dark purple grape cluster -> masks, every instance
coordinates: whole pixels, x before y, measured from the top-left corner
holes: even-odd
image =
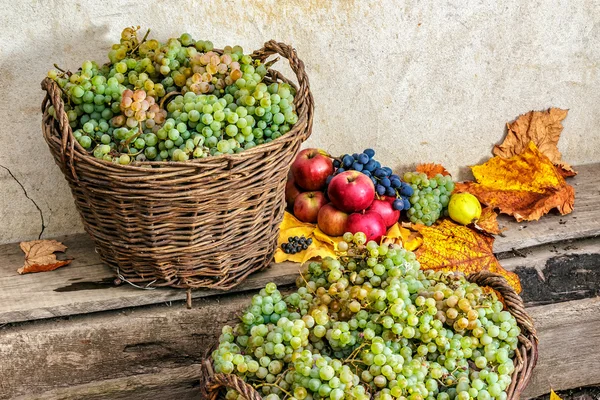
[[[381,166],[381,163],[374,158],[375,152],[373,149],[365,149],[362,153],[346,154],[339,158],[334,160],[334,166],[336,169],[334,176],[348,170],[353,170],[361,172],[369,177],[375,186],[376,193],[380,196],[395,197],[396,199],[393,204],[394,209],[401,211],[409,209],[411,205],[409,199],[414,193],[413,188],[407,183],[402,181],[398,175],[394,174],[391,168]],[[333,176],[330,176],[327,181],[328,185]]]
[[[312,243],[312,238],[307,238],[303,236],[288,237],[288,242],[282,244],[281,247],[282,251],[287,254],[295,254],[302,251],[307,249]]]

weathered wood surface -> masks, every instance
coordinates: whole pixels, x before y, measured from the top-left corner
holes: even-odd
[[[1,245],[0,251],[0,324],[64,316],[181,300],[185,298],[185,291],[170,289],[141,290],[125,284],[118,287],[112,286],[113,274],[109,268],[103,265],[94,250],[90,239],[85,235],[74,235],[60,238],[69,248],[66,254],[75,259],[70,266],[48,273],[19,276],[15,271],[23,264],[23,254],[17,244]],[[568,181],[576,188],[577,196],[574,213],[566,216],[552,214],[544,217],[539,221],[528,223],[518,223],[508,218],[501,218],[501,224],[507,227],[504,237],[498,237],[494,248],[497,253],[507,252],[513,250],[522,251],[527,248],[541,244],[600,235],[600,186],[597,178],[600,174],[600,163],[578,167],[579,175]],[[275,264],[265,271],[254,274],[232,292],[261,288],[268,280],[280,284],[290,284],[294,282],[299,266],[291,263]],[[193,298],[213,296],[223,292],[206,290],[193,291]]]
[[[520,279],[523,290],[521,295],[528,306],[548,304],[598,296],[600,295],[600,236],[576,241],[572,240],[528,249],[519,256],[515,256],[511,252],[512,257],[507,259],[500,259],[501,265],[507,270],[516,272]]]
[[[197,364],[183,367],[161,369],[153,373],[130,376],[57,389],[50,390],[40,394],[17,396],[14,400],[34,399],[39,400],[54,400],[58,399],[65,400],[99,400],[104,399],[117,400],[154,399],[201,400],[198,393],[198,377],[200,373],[200,366]]]
[[[19,275],[16,271],[23,264],[24,256],[18,244],[0,245],[0,313],[0,324],[73,315],[182,300],[187,297],[184,290],[162,288],[143,290],[125,283],[115,287],[113,272],[101,262],[94,250],[92,242],[86,234],[56,238],[68,246],[67,255],[75,260],[69,266],[47,273]],[[299,265],[294,263],[281,263],[251,276],[242,284],[229,293],[259,288],[271,281],[284,285],[293,283],[298,273]],[[192,292],[195,299],[224,293],[217,290],[197,290]]]
[[[200,299],[192,310],[186,310],[181,302],[172,307],[152,306],[119,312],[93,314],[73,317],[68,321],[50,320],[5,327],[0,333],[0,400],[19,396],[24,399],[72,399],[81,398],[104,399],[144,399],[150,397],[154,399],[193,398],[197,393],[198,364],[206,352],[214,343],[224,323],[232,322],[247,302],[247,295],[234,295],[224,298]],[[564,389],[600,382],[600,297],[527,308],[535,321],[540,340],[540,358],[532,381],[523,398],[534,397],[548,392],[550,388]],[[163,384],[168,385],[169,391],[159,387]],[[178,394],[175,398],[169,390]]]

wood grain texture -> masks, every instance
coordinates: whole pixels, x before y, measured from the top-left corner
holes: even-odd
[[[93,314],[55,321],[51,320],[5,327],[0,334],[0,400],[21,396],[28,399],[37,398],[70,399],[80,398],[107,399],[170,398],[160,385],[172,385],[183,398],[192,398],[197,391],[196,366],[216,340],[223,324],[232,322],[247,303],[248,296],[240,294],[199,300],[192,310],[183,309],[183,303],[173,307],[155,306],[119,312]],[[600,308],[600,297],[527,308],[535,321],[540,340],[540,358],[532,380],[523,398],[534,397],[548,392],[550,388],[566,389],[600,382]],[[47,391],[55,397],[41,396]]]
[[[157,374],[166,369],[183,367],[198,364],[215,341],[224,324],[234,322],[240,310],[247,304],[248,298],[243,295],[230,295],[225,298],[215,297],[209,300],[198,299],[191,310],[186,310],[182,301],[170,307],[164,306],[141,307],[119,312],[100,313],[7,326],[0,330],[0,398],[5,399],[20,395],[31,395],[102,381],[148,374]]]
[[[534,372],[532,380],[524,393],[525,398],[535,397],[549,392],[550,388],[557,390],[567,389],[600,383],[600,327],[600,297],[590,299],[578,300],[556,304],[534,307],[527,310],[535,321],[540,343],[538,364]]]
[[[40,400],[99,400],[103,399],[118,400],[143,400],[147,399],[160,400],[199,400],[198,389],[198,378],[200,371],[200,365],[192,365],[183,367],[165,368],[153,373],[143,374],[88,383],[86,384],[50,390],[36,395],[26,395],[15,397],[14,400],[29,400],[33,399]]]
[[[141,290],[125,283],[118,287],[111,285],[113,275],[111,270],[102,264],[86,234],[56,238],[68,246],[67,255],[75,259],[70,266],[52,272],[19,276],[15,271],[23,264],[23,254],[17,244],[0,245],[0,324],[73,315],[161,303],[185,299],[185,292],[177,289],[167,289]],[[497,238],[494,249],[498,253],[508,252],[514,249],[523,252],[532,246],[600,235],[600,219],[597,214],[600,207],[600,185],[596,182],[600,172],[600,163],[578,167],[579,176],[568,180],[576,189],[577,196],[574,213],[564,216],[550,214],[535,222],[519,223],[508,218],[501,218],[501,224],[506,226],[505,236]],[[242,284],[235,288],[231,292],[254,290],[259,288],[269,281],[273,281],[281,285],[292,284],[295,280],[300,265],[291,263],[274,264],[266,270],[253,274]],[[193,292],[193,298],[211,297],[224,292],[213,290],[198,290]]]
[[[84,234],[56,238],[68,246],[67,255],[75,259],[70,266],[48,273],[19,275],[16,271],[23,263],[24,255],[17,244],[0,245],[0,313],[0,324],[81,314],[182,300],[186,299],[186,291],[179,289],[161,288],[149,290],[143,290],[124,283],[117,287],[113,283],[114,277],[112,271],[102,263],[93,248],[91,240]],[[250,276],[243,284],[229,291],[230,293],[257,289],[272,281],[280,285],[294,284],[300,265],[293,263],[282,263]],[[224,293],[218,290],[197,290],[191,293],[195,299]]]
[[[515,272],[519,277],[523,290],[521,295],[526,305],[530,306],[548,304],[598,296],[600,292],[600,237],[579,240],[571,240],[527,249],[517,256],[512,253],[505,253],[504,256],[513,255],[507,259],[500,259],[501,265],[506,269]]]

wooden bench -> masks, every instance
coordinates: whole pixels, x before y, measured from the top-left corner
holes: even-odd
[[[31,399],[199,399],[198,390],[199,363],[216,340],[223,324],[233,322],[243,307],[248,304],[250,293],[272,281],[284,286],[294,284],[300,265],[289,263],[277,264],[248,278],[242,285],[227,293],[215,291],[193,291],[193,309],[185,309],[185,291],[169,289],[142,290],[125,284],[114,288],[114,275],[99,259],[90,240],[85,234],[57,238],[69,247],[67,255],[75,259],[70,266],[52,272],[19,276],[15,271],[23,264],[23,254],[17,243],[0,246],[0,399],[16,398]],[[511,218],[500,218],[500,223],[508,228],[504,236],[497,238],[494,249],[503,267],[517,272],[522,281],[524,299],[538,329],[540,341],[540,358],[532,381],[523,397],[530,398],[555,390],[600,384],[600,282],[600,163],[577,168],[581,174],[569,181],[576,189],[575,211],[569,215],[551,214],[536,222],[518,224]]]

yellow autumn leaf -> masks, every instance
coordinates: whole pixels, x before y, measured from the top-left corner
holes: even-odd
[[[573,187],[567,184],[563,177],[548,158],[538,150],[534,143],[530,142],[526,150],[509,158],[495,157],[483,164],[471,167],[476,182],[466,182],[456,184],[455,192],[469,192],[478,198],[480,202],[494,208],[498,208],[501,213],[512,215],[519,221],[530,221],[537,220],[555,207],[563,215],[572,212],[575,198],[575,192]]]
[[[275,262],[279,263],[287,261],[300,263],[304,263],[309,260],[316,257],[336,257],[334,246],[334,238],[329,237],[320,231],[316,225],[302,222],[289,213],[285,211],[283,220],[280,226],[280,233],[278,239],[278,247],[275,252],[274,257]],[[307,238],[311,238],[313,242],[307,249],[295,254],[287,254],[281,250],[281,244],[287,242],[289,237],[302,236]]]
[[[402,226],[398,222],[391,227],[383,237],[381,242],[391,244],[393,243],[402,245],[404,249],[411,251],[415,250],[421,246],[422,242],[422,237],[420,233],[410,230]]]
[[[562,400],[560,396],[559,396],[554,392],[555,391],[551,389],[550,398],[550,400]]]
[[[343,237],[333,237],[326,234],[317,226],[314,231],[313,234],[314,236],[317,240],[330,246],[336,251],[337,251],[337,244],[344,239],[341,238]]]
[[[460,271],[466,275],[483,270],[487,270],[502,275],[517,292],[521,292],[521,285],[518,277],[515,273],[504,270],[499,263],[493,252],[493,246],[494,238],[488,235],[480,233],[466,226],[458,225],[445,218],[442,222],[429,227],[424,225],[415,225],[415,228],[423,235],[423,244],[416,252],[417,258],[423,269],[430,269],[446,271]]]

